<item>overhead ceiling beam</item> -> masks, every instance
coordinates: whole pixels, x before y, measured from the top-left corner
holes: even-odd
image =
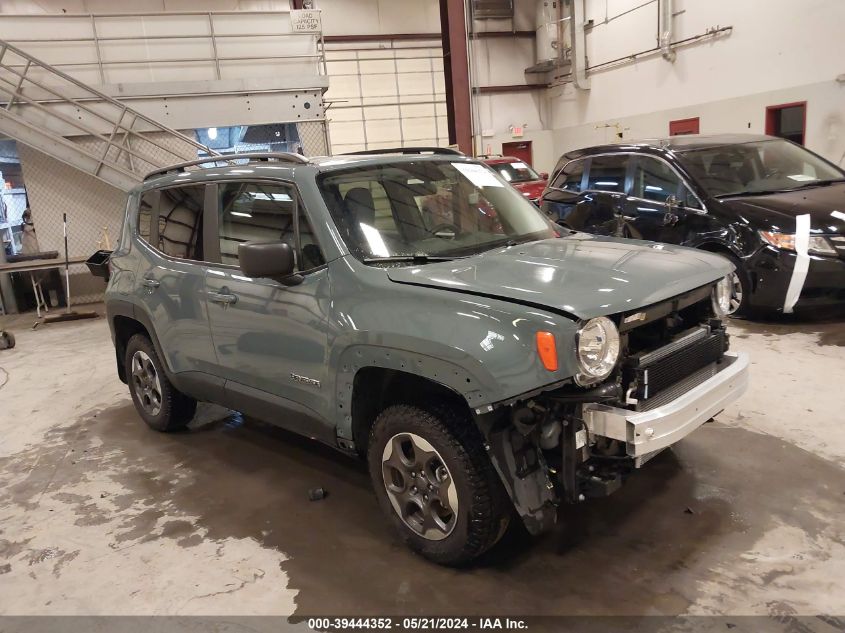
[[[393,41],[400,41],[439,40],[443,37],[441,33],[391,33],[387,34],[356,34],[334,35],[325,35],[324,40],[328,43],[334,42],[339,43],[366,42]],[[475,33],[472,37],[475,39],[500,38],[508,38],[512,37],[521,38],[533,38],[537,35],[534,31],[490,31]]]
[[[473,92],[480,94],[489,94],[504,93],[521,92],[544,89],[548,88],[548,84],[516,84],[512,85],[501,85],[479,86],[473,89]]]

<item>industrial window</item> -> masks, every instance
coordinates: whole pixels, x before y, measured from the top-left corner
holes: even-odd
[[[585,163],[582,159],[568,163],[564,168],[556,177],[552,185],[555,188],[576,193],[582,191],[582,183]]]
[[[599,156],[591,159],[589,170],[587,189],[591,190],[623,193],[625,189],[625,179],[629,156],[624,154],[617,155]]]
[[[205,185],[191,185],[160,190],[160,196],[158,208],[158,241],[157,248],[166,255],[186,259],[203,260],[203,243],[202,234]]]
[[[783,138],[804,145],[806,121],[806,102],[800,102],[766,107],[766,134]]]
[[[284,241],[296,252],[297,270],[307,270],[322,265],[324,259],[304,210],[296,201],[295,193],[291,187],[283,185],[238,182],[219,185],[219,238],[221,262],[225,264],[238,265],[238,247],[241,243],[251,241]],[[296,214],[298,206],[301,210],[299,221],[301,252],[297,248],[296,229]]]
[[[698,117],[670,121],[669,126],[669,130],[670,136],[695,134],[699,134],[700,128],[700,121]]]

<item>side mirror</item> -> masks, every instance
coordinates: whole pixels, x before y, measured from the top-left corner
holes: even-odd
[[[675,196],[671,195],[666,198],[665,203],[667,207],[673,210],[683,207],[682,201]]]
[[[294,251],[289,244],[279,241],[264,242],[254,241],[239,244],[238,253],[240,268],[247,277],[256,278],[270,278],[282,280],[289,277],[286,281],[295,281],[295,256]]]
[[[539,175],[542,180],[548,181],[549,177],[549,173],[547,172],[540,172],[540,174]]]
[[[664,226],[674,226],[680,219],[679,214],[680,210],[684,207],[683,203],[677,197],[670,195],[665,202],[667,211],[664,215]]]

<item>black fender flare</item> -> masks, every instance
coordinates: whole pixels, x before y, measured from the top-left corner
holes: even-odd
[[[156,352],[164,367],[167,378],[173,381],[173,373],[163,352],[151,319],[147,313],[130,301],[120,300],[109,300],[106,305],[106,313],[115,349],[115,355],[118,373],[121,379],[125,384],[126,380],[124,373],[123,361],[115,327],[115,317],[121,317],[128,318],[140,324],[148,333]]]

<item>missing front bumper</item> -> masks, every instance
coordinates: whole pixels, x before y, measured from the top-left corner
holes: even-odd
[[[675,443],[699,427],[741,396],[748,386],[748,355],[744,353],[726,353],[721,361],[713,365],[714,372],[711,377],[671,400],[646,411],[636,411],[592,403],[583,405],[583,419],[590,433],[625,442],[627,455],[636,459],[637,466],[645,462],[644,458]]]

